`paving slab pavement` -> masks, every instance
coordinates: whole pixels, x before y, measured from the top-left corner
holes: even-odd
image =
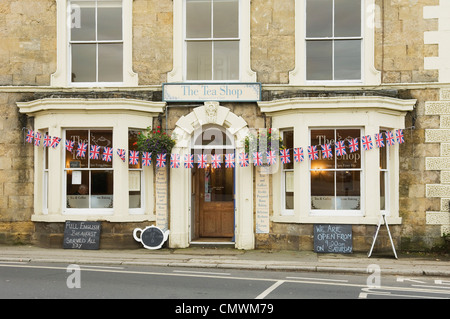
[[[427,276],[450,277],[450,256],[446,255],[439,256],[399,255],[398,260],[388,253],[378,255],[374,253],[369,259],[365,253],[339,254],[320,254],[310,251],[239,250],[231,248],[207,248],[195,247],[183,249],[169,249],[165,248],[158,250],[137,249],[125,250],[81,250],[45,248],[33,246],[26,245],[22,246],[0,246],[0,262],[29,262],[33,263],[46,262],[80,264],[129,265],[178,267],[274,270],[352,273],[368,273],[368,266],[374,264],[379,266],[382,273],[386,274],[408,276]]]

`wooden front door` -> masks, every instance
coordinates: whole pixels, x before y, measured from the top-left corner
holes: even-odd
[[[197,167],[194,175],[198,186],[196,202],[198,203],[198,235],[200,238],[211,237],[234,237],[234,169],[221,167],[215,169],[208,165],[208,167],[203,169]]]

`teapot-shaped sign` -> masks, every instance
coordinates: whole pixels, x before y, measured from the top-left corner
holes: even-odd
[[[152,225],[153,226],[148,226],[143,230],[139,228],[135,228],[133,231],[133,236],[135,240],[143,244],[144,248],[152,250],[160,249],[164,243],[168,238],[169,230],[162,231],[160,228]],[[139,237],[138,235],[139,232]]]

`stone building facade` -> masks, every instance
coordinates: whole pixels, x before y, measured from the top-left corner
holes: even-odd
[[[283,0],[236,0],[201,2],[190,0],[120,0],[114,1],[9,0],[0,2],[0,110],[0,243],[31,243],[52,247],[62,247],[65,220],[93,220],[102,222],[101,247],[139,248],[132,236],[133,228],[157,224],[161,215],[170,231],[168,247],[186,247],[211,241],[231,243],[238,249],[265,249],[314,250],[313,226],[317,224],[351,224],[354,251],[368,251],[381,213],[386,213],[397,250],[423,250],[442,248],[450,231],[450,33],[449,4],[444,0],[353,0],[339,1]],[[291,150],[302,147],[305,151],[309,145],[329,140],[334,152],[338,138],[356,138],[403,129],[405,143],[359,152],[355,162],[338,157],[334,163],[314,161],[292,162],[291,167],[280,164],[268,174],[268,218],[261,232],[258,223],[258,178],[262,178],[258,167],[235,167],[232,175],[231,220],[221,222],[231,224],[231,232],[207,233],[207,221],[216,218],[204,214],[206,199],[222,186],[217,184],[210,193],[199,191],[207,181],[204,172],[196,169],[167,168],[166,201],[162,209],[158,200],[158,171],[155,167],[129,166],[114,155],[112,164],[72,163],[63,144],[65,140],[107,138],[114,149],[133,149],[132,135],[149,127],[164,129],[177,140],[173,153],[184,155],[206,150],[204,134],[209,128],[224,133],[225,143],[221,147],[226,154],[245,152],[244,138],[255,129],[277,129]],[[181,96],[184,91],[207,86],[219,90],[226,84],[236,90],[256,87],[258,98],[249,100],[233,97],[210,99],[193,93],[189,98]],[[89,205],[79,210],[73,209],[69,192],[87,179],[91,187]],[[63,139],[58,148],[36,146],[26,141],[28,130]],[[99,210],[93,198],[96,176],[109,186],[99,189],[99,196],[110,196],[114,204]],[[340,194],[339,176],[346,175],[353,190]],[[383,231],[375,249],[390,249],[388,234]],[[333,176],[331,195],[320,185],[327,176]],[[345,200],[358,202],[352,207],[341,204]],[[206,29],[217,31],[204,35]],[[326,167],[314,166],[320,162]]]

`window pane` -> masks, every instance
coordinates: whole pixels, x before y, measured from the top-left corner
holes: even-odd
[[[336,209],[341,210],[360,210],[360,171],[336,171],[336,191],[337,195],[336,204]]]
[[[122,14],[121,1],[104,1],[98,3],[97,21],[98,27],[97,31],[98,33],[98,40],[122,40]]]
[[[88,157],[91,145],[95,145],[100,146],[100,153],[97,159],[90,159],[90,168],[112,168],[112,162],[107,162],[102,160],[103,147],[112,147],[113,143],[112,136],[112,131],[98,130],[91,130],[90,137],[90,143],[87,155]]]
[[[335,80],[356,80],[361,79],[361,40],[338,40],[334,42],[335,58]]]
[[[285,148],[290,150],[290,163],[286,164],[283,164],[283,169],[293,169],[293,162],[294,164],[293,155],[293,147],[294,149],[293,142],[293,137],[294,135],[292,130],[290,131],[284,131],[283,134],[282,138]]]
[[[99,82],[123,82],[123,44],[99,44],[98,47],[99,52],[98,79]]]
[[[216,42],[214,45],[214,80],[239,80],[239,41],[224,41],[222,42]]]
[[[95,16],[95,1],[72,1],[71,4],[70,22],[71,30],[71,41],[96,41]]]
[[[142,172],[139,170],[130,170],[129,173],[129,208],[141,208],[141,184]]]
[[[311,209],[335,210],[334,177],[336,172],[330,171],[311,171]]]
[[[361,134],[359,129],[338,129],[337,132],[337,140],[340,141],[345,140],[346,150],[346,155],[336,157],[337,163],[337,169],[354,168],[361,168],[361,146],[358,151],[351,153],[348,146],[350,139],[355,138],[359,140]]]
[[[212,42],[207,42],[202,41],[198,42],[187,42],[187,80],[212,80]]]
[[[386,178],[387,172],[385,171],[380,171],[380,210],[386,210]]]
[[[284,172],[285,176],[285,209],[294,209],[294,171],[288,171]]]
[[[322,130],[311,130],[311,145],[317,145],[317,149],[319,152],[319,159],[317,160],[311,161],[311,169],[331,169],[335,168],[334,149],[333,144],[334,146],[335,133],[333,129],[326,129]],[[332,157],[324,157],[321,146],[325,144],[332,144]]]
[[[361,0],[335,0],[335,26],[334,37],[353,37],[361,35]]]
[[[68,170],[66,175],[67,185],[66,184],[67,197],[66,208],[89,208],[89,184],[90,186],[89,177],[89,171],[87,170],[79,171],[73,170]]]
[[[239,36],[239,4],[238,0],[221,0],[219,1],[214,1],[213,4],[214,11],[213,15],[214,27],[214,38],[230,38]]]
[[[72,82],[96,82],[96,44],[72,44]]]
[[[308,0],[306,6],[306,37],[332,37],[332,26],[333,0]]]
[[[332,80],[332,41],[306,41],[307,49],[307,80]]]
[[[186,38],[211,38],[211,0],[186,0]]]
[[[74,146],[72,152],[65,150],[66,160],[65,168],[88,168],[89,163],[88,160],[89,155],[87,150],[85,158],[77,156],[77,150],[80,143],[89,143],[88,130],[66,130],[66,139],[74,142]]]
[[[91,208],[113,208],[113,170],[100,170],[102,171],[95,170],[91,170]]]

